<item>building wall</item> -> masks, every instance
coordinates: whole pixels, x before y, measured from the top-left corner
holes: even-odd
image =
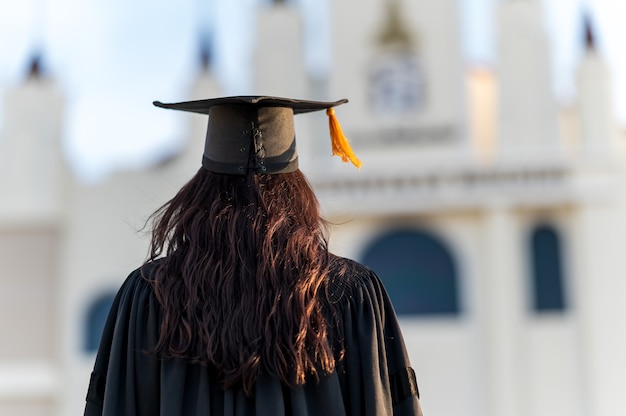
[[[575,276],[567,269],[564,274],[568,303],[566,310],[540,314],[533,310],[528,240],[531,232],[538,224],[550,224],[560,232],[563,264],[572,264],[573,211],[567,206],[525,208],[487,205],[479,209],[465,210],[433,209],[419,210],[411,214],[351,215],[347,213],[330,220],[338,224],[331,232],[331,249],[338,253],[362,261],[366,247],[380,235],[394,229],[425,230],[444,242],[456,264],[458,273],[459,314],[451,316],[436,316],[400,315],[408,350],[420,382],[424,408],[438,414],[551,414],[583,414],[582,384],[579,364],[584,352],[579,346],[580,328],[576,319],[577,313],[571,301],[575,288]],[[384,282],[386,270],[378,270]]]
[[[57,246],[60,231],[56,226],[40,227],[10,227],[5,224],[0,227],[0,285],[4,288],[0,294],[0,329],[3,335],[0,345],[0,413],[10,415],[46,415],[53,414],[58,375],[56,371],[59,353],[56,343],[58,338],[57,303],[58,277],[56,273],[59,257]]]
[[[56,324],[54,312],[57,306],[50,294],[56,291],[57,277],[49,270],[55,270],[58,261],[57,242],[59,237],[57,229],[17,229],[11,230],[5,228],[0,236],[0,262],[3,266],[0,283],[4,287],[12,287],[11,291],[3,291],[0,306],[0,326],[5,335],[0,346],[0,356],[7,360],[14,361],[36,360],[43,361],[53,361],[55,349],[49,347],[54,337]]]

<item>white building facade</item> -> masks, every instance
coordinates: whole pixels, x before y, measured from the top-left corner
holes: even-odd
[[[380,274],[397,308],[418,380],[425,414],[493,416],[544,415],[605,416],[620,414],[622,377],[626,372],[626,339],[618,324],[626,312],[621,296],[626,290],[626,210],[623,138],[612,119],[610,78],[589,31],[578,79],[579,97],[575,108],[559,109],[550,92],[549,54],[539,4],[531,0],[502,2],[496,15],[500,37],[497,69],[467,68],[462,58],[456,0],[349,0],[332,3],[333,67],[323,97],[306,75],[300,45],[301,21],[296,7],[282,2],[259,10],[253,93],[329,99],[350,98],[350,103],[335,110],[363,165],[361,172],[330,157],[324,116],[299,116],[296,120],[302,169],[315,187],[326,217],[335,224],[330,240],[333,251],[367,264]],[[0,348],[0,413],[19,416],[80,414],[101,326],[112,297],[126,275],[146,258],[148,239],[140,230],[149,214],[167,200],[199,168],[207,118],[191,114],[185,140],[177,157],[145,171],[119,172],[98,186],[77,184],[67,173],[60,154],[62,95],[51,81],[35,74],[9,96],[12,105],[0,136],[0,269],[4,291],[0,317],[8,339]],[[207,67],[192,86],[189,99],[221,95]],[[33,102],[46,103],[57,112],[41,111]],[[358,9],[358,24],[351,23]]]

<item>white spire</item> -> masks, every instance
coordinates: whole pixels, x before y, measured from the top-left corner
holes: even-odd
[[[610,156],[616,149],[617,141],[612,103],[610,75],[606,64],[598,53],[595,44],[595,38],[590,19],[585,17],[585,52],[578,69],[577,79],[578,93],[578,107],[580,122],[580,135],[583,153],[588,157],[599,157]]]
[[[63,212],[64,194],[68,177],[62,154],[61,129],[63,114],[63,100],[53,80],[43,74],[39,57],[35,57],[30,65],[25,82],[5,95],[4,116],[5,123],[0,142],[0,218],[17,221],[39,219],[48,220],[56,218]]]
[[[539,154],[548,156],[557,154],[559,146],[556,105],[553,96],[549,69],[548,40],[544,32],[542,16],[540,5],[535,1],[510,1],[501,3],[498,16],[499,32],[499,55],[500,59],[498,67],[500,78],[499,152],[504,155],[511,154],[519,157],[525,155],[534,157]]]

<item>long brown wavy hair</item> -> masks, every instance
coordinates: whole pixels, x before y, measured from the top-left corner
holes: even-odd
[[[183,357],[215,368],[225,389],[240,383],[247,395],[252,395],[254,382],[261,372],[277,376],[287,385],[302,384],[309,375],[316,377],[334,370],[335,362],[321,300],[331,263],[326,241],[326,224],[320,216],[319,204],[307,180],[300,171],[280,174],[239,176],[216,174],[201,170],[168,202],[152,215],[153,229],[148,263],[154,263],[154,270],[147,276],[162,307],[162,320],[155,352],[163,357]]]

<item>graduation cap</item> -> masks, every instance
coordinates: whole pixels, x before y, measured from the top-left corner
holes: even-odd
[[[295,140],[294,115],[304,113],[325,110],[328,115],[333,154],[341,157],[344,162],[350,161],[360,169],[361,162],[354,154],[334,114],[334,107],[348,102],[347,98],[333,102],[313,101],[263,96],[233,96],[175,103],[162,103],[156,100],[153,104],[158,107],[209,115],[209,119],[202,164],[205,169],[214,173],[244,175],[251,170],[257,173],[282,173],[294,171],[298,168],[298,158]]]

